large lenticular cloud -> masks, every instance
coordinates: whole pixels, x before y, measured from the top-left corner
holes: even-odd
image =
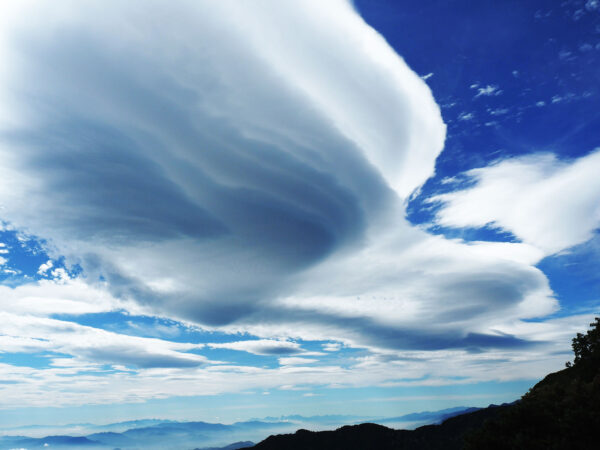
[[[58,2],[9,2],[5,8],[3,43],[2,101],[7,119],[2,126],[2,218],[46,238],[73,258],[80,258],[90,274],[96,268],[112,279],[114,290],[134,286],[140,301],[152,301],[156,293],[194,290],[194,303],[170,306],[196,310],[198,302],[215,300],[235,307],[224,315],[242,313],[288,276],[361,239],[369,226],[393,202],[406,197],[432,174],[435,158],[442,149],[445,128],[430,91],[374,30],[367,26],[346,1],[260,2]],[[200,317],[210,322],[231,319],[208,314]]]
[[[247,331],[264,338],[334,339],[375,351],[503,348],[526,347],[528,342],[498,330],[497,323],[546,314],[557,307],[544,275],[532,265],[540,258],[536,250],[521,244],[471,245],[431,236],[405,222],[404,205],[409,195],[433,174],[435,159],[442,148],[446,128],[428,87],[346,1],[272,1],[252,2],[228,1],[128,2],[5,2],[2,39],[1,142],[0,194],[3,220],[48,240],[57,253],[81,264],[88,284],[104,279],[112,295],[145,311],[231,332]]]

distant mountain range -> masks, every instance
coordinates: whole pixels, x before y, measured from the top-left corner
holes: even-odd
[[[287,422],[262,422],[256,421],[235,423],[230,425],[215,423],[199,422],[153,421],[143,421],[127,422],[134,427],[122,432],[103,431],[83,436],[70,436],[62,435],[39,437],[13,436],[0,436],[0,449],[29,448],[43,448],[47,447],[77,449],[81,448],[112,449],[118,448],[122,449],[135,448],[155,449],[172,448],[190,449],[196,447],[200,444],[203,448],[232,450],[253,445],[248,436],[260,439],[269,434],[280,430],[288,432],[293,425]],[[119,428],[121,424],[110,424],[104,428]],[[231,444],[235,440],[239,441]]]
[[[103,425],[78,424],[107,430],[122,429],[124,425],[132,427],[121,432],[101,431],[83,436],[56,435],[43,437],[9,436],[0,436],[0,449],[25,449],[46,448],[116,450],[136,449],[229,450],[245,449],[268,450],[354,450],[385,449],[406,450],[467,450],[516,448],[539,449],[591,449],[596,447],[585,446],[585,442],[578,447],[493,446],[502,444],[504,438],[489,440],[502,429],[506,434],[536,415],[531,409],[532,398],[539,400],[541,395],[545,409],[549,408],[544,392],[549,391],[554,392],[564,385],[572,387],[581,381],[575,367],[549,375],[520,400],[511,404],[491,405],[486,408],[455,407],[438,411],[427,411],[377,420],[378,424],[370,423],[346,425],[333,431],[311,431],[300,429],[294,433],[289,432],[298,428],[298,424],[329,424],[340,420],[357,418],[353,416],[307,416],[293,415],[226,424],[201,422],[181,422],[166,420],[150,419]],[[600,375],[596,375],[596,391],[590,393],[590,398],[598,402],[594,409],[587,403],[589,409],[599,413],[594,419],[600,427]],[[430,423],[412,430],[387,428],[384,423],[424,423]],[[524,410],[529,418],[519,418]],[[567,409],[576,409],[571,405],[566,405]],[[500,425],[507,422],[512,426]]]
[[[18,428],[19,434],[12,436],[0,436],[0,449],[27,448],[41,448],[49,446],[53,448],[92,448],[96,449],[163,448],[167,441],[170,448],[179,448],[187,450],[194,448],[219,449],[233,450],[238,448],[247,447],[273,433],[287,433],[302,427],[328,428],[346,423],[352,424],[372,420],[382,424],[404,424],[408,426],[427,423],[438,423],[451,416],[477,408],[457,407],[433,412],[428,411],[389,418],[370,418],[347,415],[323,415],[313,416],[291,415],[275,417],[269,417],[230,424],[199,422],[181,422],[170,420],[148,419],[120,422],[103,425],[85,423],[64,425],[54,429],[73,430],[83,430],[77,435],[52,435],[41,437],[30,437],[22,435],[34,431],[47,430],[50,426],[36,425]],[[228,443],[238,440],[232,444]]]

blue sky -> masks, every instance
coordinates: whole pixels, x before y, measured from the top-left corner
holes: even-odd
[[[599,307],[600,130],[600,3],[596,1],[413,1],[249,2],[88,2],[7,1],[0,8],[0,301],[0,428],[34,423],[107,422],[151,417],[229,422],[248,418],[292,414],[350,414],[387,417],[460,405],[477,406],[515,400],[546,373],[560,369],[570,357],[570,338],[587,327]]]

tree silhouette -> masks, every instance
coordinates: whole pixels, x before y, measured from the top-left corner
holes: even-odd
[[[585,335],[581,333],[577,333],[576,337],[572,341],[572,346],[575,356],[573,364],[567,362],[567,367],[582,365],[594,367],[598,367],[600,360],[600,317],[596,317],[594,322],[590,324],[590,328]]]

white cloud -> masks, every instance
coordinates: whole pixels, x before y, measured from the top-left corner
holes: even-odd
[[[91,286],[79,278],[65,282],[57,282],[53,280],[42,280],[37,283],[24,284],[14,288],[6,286],[0,286],[0,311],[30,316],[46,317],[55,314],[71,314],[75,315],[106,312],[119,309],[140,310],[132,304],[116,299],[100,286],[95,287]]]
[[[280,365],[285,366],[293,366],[298,365],[311,364],[317,362],[318,362],[318,360],[313,358],[293,357],[280,357],[279,360]]]
[[[468,121],[472,120],[475,116],[475,114],[471,112],[467,113],[468,112],[461,112],[458,117],[458,120],[463,121]]]
[[[283,340],[261,339],[263,340],[252,340],[223,343],[211,343],[207,344],[208,347],[243,351],[259,355],[277,355],[297,353],[303,352],[299,344],[291,341]]]
[[[64,283],[71,279],[67,271],[63,268],[56,268],[51,271],[51,274],[54,279],[61,283]]]
[[[560,50],[558,54],[559,59],[569,61],[576,59],[576,55],[575,57],[572,52],[567,50]]]
[[[600,1],[598,0],[587,0],[585,7],[588,11],[592,11],[600,9]]]
[[[503,115],[508,113],[510,109],[506,108],[497,108],[495,109],[490,111],[490,114],[494,116]]]
[[[4,352],[10,353],[21,352],[54,352],[68,354],[83,360],[96,363],[133,365],[144,368],[163,367],[192,367],[208,363],[207,358],[187,351],[203,347],[201,345],[173,342],[152,338],[146,338],[124,335],[60,320],[12,314],[3,312],[0,316],[0,346]]]
[[[43,275],[50,269],[53,267],[53,261],[51,260],[49,260],[45,263],[41,264],[37,272],[38,274]]]
[[[330,352],[335,352],[339,351],[342,347],[342,344],[337,342],[331,342],[322,344],[323,351]]]
[[[477,93],[474,98],[477,98],[483,96],[496,96],[501,95],[503,91],[499,89],[497,85],[488,85],[484,87],[478,87],[474,85],[470,86],[473,88],[477,88]]]
[[[511,232],[525,243],[536,247],[546,254],[552,254],[589,240],[600,225],[600,151],[594,151],[586,156],[570,161],[563,161],[550,154],[538,154],[499,161],[493,165],[468,171],[465,175],[475,181],[475,185],[469,188],[432,197],[431,201],[442,201],[442,208],[437,212],[436,224],[452,227],[482,227],[487,225]]]

